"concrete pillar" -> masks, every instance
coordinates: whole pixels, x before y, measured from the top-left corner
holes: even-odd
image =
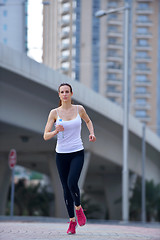
[[[7,197],[10,183],[11,175],[11,171],[8,164],[8,156],[6,155],[0,155],[0,167],[1,165],[0,170],[0,215],[5,215],[5,210],[7,201]]]
[[[54,201],[55,206],[54,207],[55,217],[62,218],[68,218],[68,216],[66,208],[64,201],[63,191],[62,187],[58,173],[56,163],[55,154],[51,155],[48,156],[49,169],[50,173],[51,183],[53,187],[54,193],[55,198]]]
[[[83,189],[85,180],[87,173],[88,168],[91,156],[91,153],[87,151],[85,151],[84,156],[84,163],[82,171],[80,177],[78,184],[81,191],[82,193],[83,191]]]
[[[105,194],[108,210],[109,216],[109,220],[121,220],[122,218],[122,210],[121,203],[122,205],[121,199],[122,193],[121,194],[122,188],[122,186],[121,173],[111,174],[105,176],[104,179]],[[116,203],[114,202],[118,200],[120,200],[118,203]]]

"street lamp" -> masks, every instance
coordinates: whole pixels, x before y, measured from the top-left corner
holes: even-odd
[[[129,19],[129,6],[127,2],[124,6],[119,8],[108,10],[109,11],[101,10],[97,11],[95,14],[96,17],[102,17],[109,14],[117,12],[125,11],[124,26],[124,73],[123,92],[124,96],[123,97],[123,147],[123,161],[122,180],[122,219],[124,222],[128,222],[129,215],[128,190],[128,61],[129,63],[128,55],[128,47],[129,37],[128,33]]]

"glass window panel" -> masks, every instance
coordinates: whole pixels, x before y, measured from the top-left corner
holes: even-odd
[[[137,68],[142,70],[147,69],[147,64],[145,63],[137,63]]]
[[[136,93],[146,93],[147,91],[146,87],[136,87]]]
[[[148,33],[148,28],[144,27],[138,27],[137,29],[137,33],[141,34],[145,34]]]
[[[136,99],[136,104],[143,105],[145,105],[147,103],[146,99],[141,98],[143,99],[139,98],[141,99]]]
[[[138,39],[138,45],[141,46],[148,46],[149,44],[148,45],[148,40],[146,39]]]
[[[139,117],[146,117],[147,116],[147,112],[144,110],[137,110],[135,113],[136,116]]]
[[[147,81],[147,76],[145,75],[137,75],[136,78],[137,81]]]
[[[143,22],[147,22],[149,20],[148,16],[144,15],[138,15],[137,18],[137,20]]]
[[[148,9],[149,7],[149,3],[138,3],[138,8],[143,9]]]

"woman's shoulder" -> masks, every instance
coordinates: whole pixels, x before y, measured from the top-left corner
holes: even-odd
[[[85,111],[84,107],[81,105],[76,105],[78,110],[78,114],[79,112],[80,116],[83,115],[83,114]]]
[[[56,118],[57,118],[57,112],[58,108],[53,108],[55,109],[51,109],[50,112],[50,116]]]

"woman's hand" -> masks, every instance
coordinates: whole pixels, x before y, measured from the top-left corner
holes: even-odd
[[[58,133],[62,131],[64,131],[64,127],[61,125],[56,125],[56,132]]]
[[[96,138],[94,134],[90,134],[89,137],[89,141],[91,142],[95,142],[96,140]]]

